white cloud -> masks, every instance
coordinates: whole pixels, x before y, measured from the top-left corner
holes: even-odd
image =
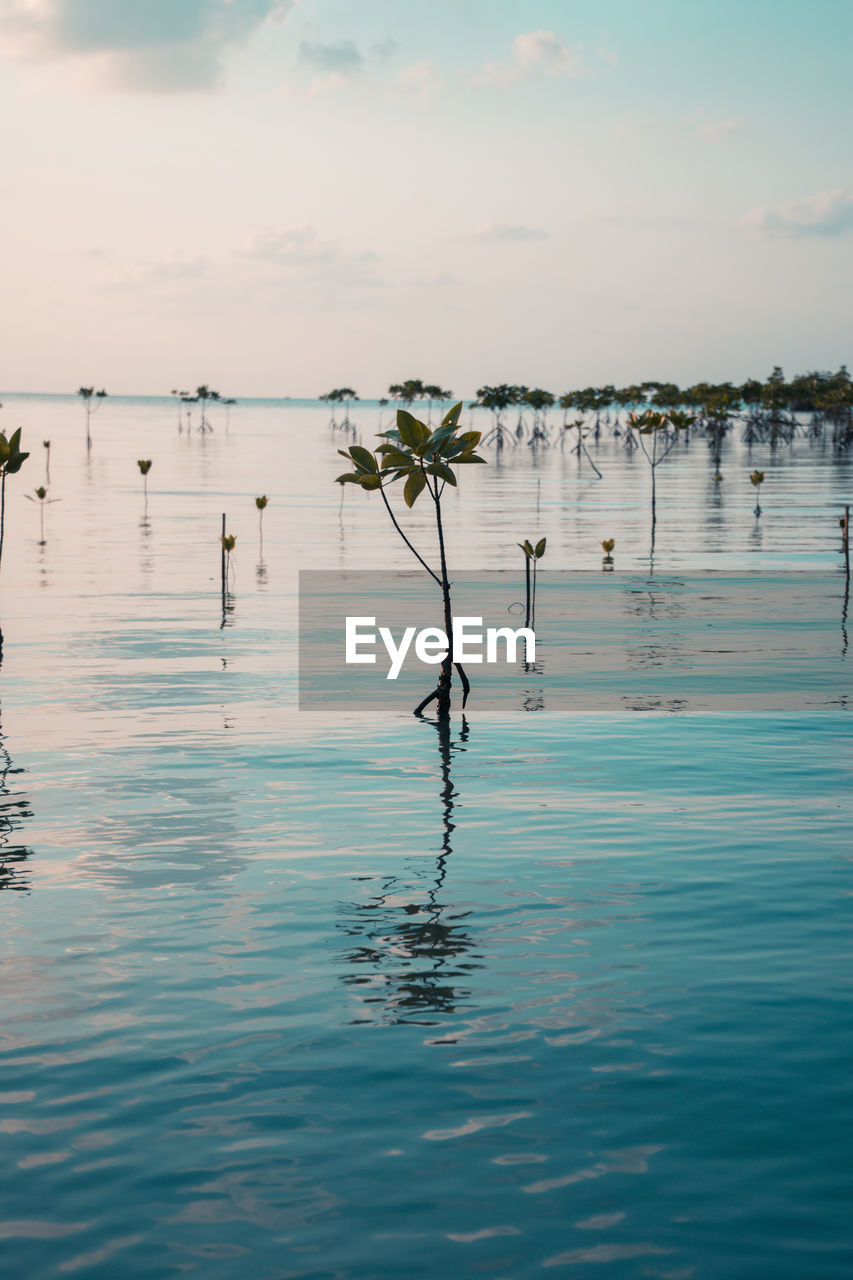
[[[286,266],[301,266],[332,262],[337,258],[337,250],[331,242],[320,240],[312,227],[304,226],[277,231],[265,229],[254,232],[249,237],[240,255],[246,258]]]
[[[176,251],[160,258],[145,260],[137,264],[130,272],[118,279],[114,279],[108,287],[114,288],[149,289],[169,294],[186,282],[197,282],[207,276],[210,264],[206,258],[200,255],[192,256]]]
[[[0,0],[0,56],[35,62],[67,61],[93,87],[158,92],[172,92],[213,89],[221,82],[223,71],[222,59],[229,48],[242,45],[263,23],[283,18],[293,7],[295,0]]]
[[[580,69],[580,54],[568,46],[564,40],[551,31],[541,29],[520,34],[512,43],[510,61],[503,63],[488,63],[484,69],[471,77],[471,83],[481,85],[510,85],[530,75],[545,73],[556,76],[576,76]]]
[[[424,59],[400,71],[391,83],[392,92],[397,94],[424,97],[432,96],[442,85],[442,78],[436,65],[432,60]]]
[[[741,225],[749,232],[764,237],[831,236],[853,229],[853,192],[839,188],[820,193],[798,202],[790,202],[776,209],[754,209],[747,213],[741,221]]]
[[[377,254],[371,251],[351,251],[342,249],[333,241],[320,239],[313,227],[301,226],[281,230],[261,229],[250,235],[243,248],[236,256],[245,263],[278,266],[303,276],[321,274],[323,278],[342,285],[383,283],[375,276],[374,264],[379,260]],[[273,283],[267,271],[267,283]]]
[[[707,120],[696,128],[697,137],[712,141],[723,140],[730,137],[742,129],[744,121],[741,117],[732,117],[727,119],[715,120]]]
[[[469,239],[482,243],[495,243],[499,242],[514,243],[543,240],[548,238],[547,233],[541,229],[521,224],[498,224],[492,221],[488,221],[470,235]]]

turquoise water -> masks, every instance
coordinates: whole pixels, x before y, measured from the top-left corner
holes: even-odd
[[[2,773],[4,1018],[0,1030],[1,1241],[9,1275],[301,1280],[540,1275],[840,1280],[853,1269],[849,1208],[851,973],[850,738],[845,640],[839,616],[814,654],[820,698],[770,710],[707,707],[695,714],[615,710],[456,715],[448,732],[406,716],[296,712],[295,571],[301,567],[365,569],[379,554],[406,568],[368,503],[337,509],[335,446],[317,409],[249,406],[207,440],[179,435],[167,405],[106,405],[87,462],[76,404],[6,401],[5,414],[53,440],[46,548],[39,548],[30,505],[13,493],[3,568]],[[669,574],[702,568],[837,571],[837,508],[850,486],[850,464],[801,441],[792,455],[730,448],[725,495],[708,490],[706,448],[698,441],[659,472],[671,495],[659,525],[655,559]],[[502,503],[519,534],[547,533],[554,568],[594,567],[598,536],[616,536],[618,566],[638,572],[646,563],[644,474],[604,443],[598,488],[576,473],[569,455],[523,452],[481,472],[450,522],[468,568],[513,566],[515,552],[494,518]],[[224,508],[238,538],[232,603],[223,620],[218,592],[218,515]],[[743,468],[750,461],[771,473],[757,531]],[[134,459],[153,457],[147,518]],[[262,552],[251,497],[271,493]],[[756,626],[767,625],[756,589]]]

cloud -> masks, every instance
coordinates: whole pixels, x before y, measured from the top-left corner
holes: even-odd
[[[853,192],[839,188],[820,193],[798,202],[790,202],[777,209],[754,209],[747,213],[740,222],[745,231],[764,237],[832,236],[853,229]]]
[[[67,61],[93,87],[154,92],[213,90],[222,82],[224,56],[229,48],[243,45],[263,23],[282,19],[293,7],[296,0],[0,0],[0,55],[30,62]]]
[[[396,94],[425,97],[430,96],[442,86],[442,78],[436,65],[432,60],[424,59],[400,71],[391,83],[391,91]]]
[[[721,120],[708,120],[696,128],[696,135],[701,138],[712,141],[723,140],[738,132],[743,127],[744,121],[740,116]]]
[[[150,289],[159,292],[170,293],[188,281],[199,281],[208,275],[210,265],[207,259],[200,255],[188,256],[180,252],[175,252],[156,259],[146,260],[138,263],[129,273],[118,279],[114,279],[108,287],[122,289]]]
[[[276,231],[265,229],[254,232],[248,239],[241,253],[243,258],[290,267],[332,262],[337,258],[337,250],[331,242],[319,240],[313,228],[305,226]]]
[[[487,221],[467,238],[471,240],[482,243],[517,243],[538,240],[546,240],[549,234],[541,229],[520,224],[497,224],[491,221]]]
[[[484,69],[471,77],[471,83],[479,85],[510,85],[530,75],[545,73],[556,76],[576,76],[580,69],[580,54],[552,31],[540,29],[520,34],[512,43],[510,61],[503,63],[488,63]]]
[[[278,231],[269,229],[258,230],[249,236],[243,248],[236,256],[244,262],[276,266],[305,275],[320,271],[324,277],[340,284],[379,284],[372,267],[378,260],[378,255],[371,251],[345,251],[333,242],[321,239],[311,226],[301,226]]]
[[[347,76],[358,73],[363,67],[366,61],[365,57],[350,39],[333,44],[327,44],[302,41],[299,47],[299,60],[323,72]]]

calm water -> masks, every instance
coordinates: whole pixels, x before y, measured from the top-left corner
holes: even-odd
[[[849,687],[836,516],[853,489],[853,466],[820,443],[776,450],[729,445],[718,487],[698,439],[660,467],[655,591],[696,571],[804,571],[828,586],[811,696],[683,712],[620,709],[498,714],[472,709],[445,732],[405,715],[296,712],[296,570],[409,568],[371,500],[330,485],[342,466],[323,411],[312,405],[242,405],[206,439],[181,433],[169,402],[108,400],[92,421],[93,451],[87,460],[81,407],[71,400],[4,396],[3,427],[21,426],[35,456],[9,484],[2,613],[2,937],[5,1014],[0,1029],[1,1255],[8,1275],[288,1280],[564,1275],[754,1280],[846,1280],[853,1269],[850,1198],[851,892]],[[448,523],[459,569],[517,569],[519,538],[547,534],[550,567],[598,569],[601,538],[615,536],[617,571],[648,571],[647,469],[603,440],[598,482],[568,452],[516,449],[469,476]],[[238,537],[232,607],[221,624],[218,534],[221,511]],[[38,547],[38,511],[21,496],[44,479],[42,438],[52,439],[47,546]],[[754,466],[767,471],[759,523],[747,474]],[[153,458],[146,517],[136,458]],[[261,550],[253,496],[270,494]],[[770,614],[758,574],[754,625]],[[367,441],[378,410],[358,410]]]

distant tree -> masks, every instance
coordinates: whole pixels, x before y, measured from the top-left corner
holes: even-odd
[[[90,420],[92,415],[101,405],[103,401],[107,396],[107,392],[103,388],[97,391],[92,387],[79,387],[77,394],[83,401],[86,419],[86,439],[87,449],[91,448]]]

